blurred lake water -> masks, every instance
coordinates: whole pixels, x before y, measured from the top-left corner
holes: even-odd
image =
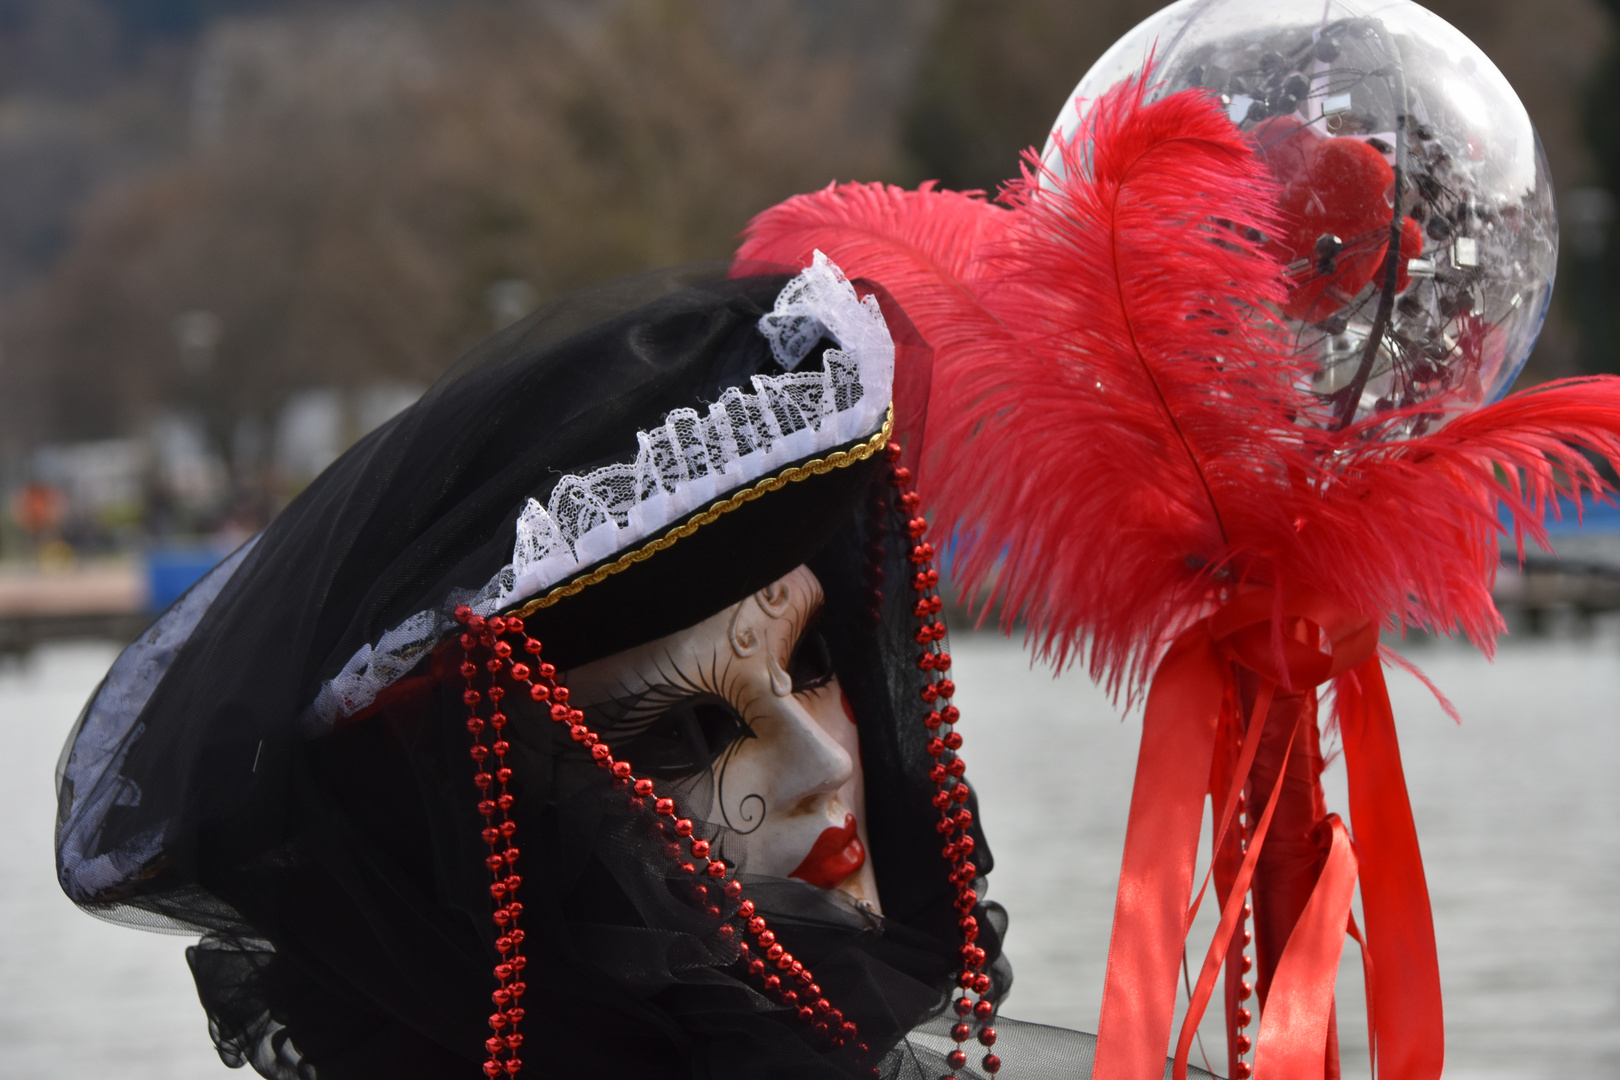
[[[1613,918],[1620,878],[1620,639],[1605,635],[1584,641],[1536,641],[1507,645],[1493,666],[1461,646],[1415,646],[1408,653],[1457,704],[1465,723],[1455,726],[1415,679],[1392,671],[1391,690],[1433,901],[1446,1001],[1449,1079],[1620,1076],[1620,927]],[[179,1080],[223,1076],[182,956],[185,940],[109,926],[76,911],[55,886],[51,847],[53,766],[77,710],[115,655],[106,645],[54,646],[0,669],[0,721],[11,750],[0,758],[0,803],[8,823],[0,846],[0,1077],[71,1075],[107,1080]],[[979,789],[996,861],[990,894],[1012,913],[1008,944],[1017,979],[1005,1011],[1022,1019],[1095,1030],[1140,718],[1124,716],[1081,674],[1032,669],[1018,643],[982,635],[957,635],[954,643],[969,775]],[[1359,964],[1350,956],[1341,971],[1339,1014],[1347,1077],[1367,1075]],[[1211,1016],[1202,1036],[1211,1061],[1225,1060],[1218,1022]],[[1342,762],[1327,773],[1330,806],[1344,808]],[[1201,949],[1214,925],[1206,911],[1192,940]]]

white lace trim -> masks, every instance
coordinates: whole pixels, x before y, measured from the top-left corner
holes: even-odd
[[[692,408],[673,409],[659,428],[639,434],[636,460],[559,480],[545,506],[530,498],[517,520],[512,561],[475,593],[450,595],[441,611],[421,611],[355,654],[336,677],[326,683],[306,714],[306,732],[313,735],[372,703],[379,691],[408,671],[454,626],[450,611],[463,602],[485,616],[532,597],[576,575],[578,571],[651,538],[723,496],[795,462],[876,431],[887,412],[893,381],[894,345],[875,298],[860,299],[837,266],[818,250],[811,265],[790,281],[758,325],[785,374],[752,377],[753,394],[732,386],[702,415]],[[834,341],[819,372],[794,370],[823,336]]]

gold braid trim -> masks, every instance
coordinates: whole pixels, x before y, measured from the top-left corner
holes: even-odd
[[[825,459],[814,459],[741,489],[722,501],[716,503],[659,537],[617,559],[529,601],[519,608],[506,614],[525,618],[610,577],[670,547],[726,514],[790,483],[825,474],[870,458],[887,444],[893,427],[893,406],[891,402],[884,422],[879,431],[862,444],[830,454]]]

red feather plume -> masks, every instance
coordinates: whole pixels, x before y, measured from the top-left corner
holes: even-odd
[[[739,258],[805,263],[818,247],[852,276],[871,277],[889,289],[936,350],[925,492],[958,541],[954,575],[969,593],[1028,623],[1041,651],[1060,664],[1085,651],[1094,676],[1131,691],[1142,683],[1170,639],[1239,583],[1308,589],[1389,625],[1463,632],[1488,650],[1502,626],[1489,594],[1499,553],[1498,503],[1507,504],[1533,540],[1545,541],[1539,522],[1556,494],[1602,496],[1608,489],[1583,450],[1620,462],[1620,379],[1597,377],[1550,384],[1457,417],[1426,437],[1382,439],[1402,414],[1387,413],[1334,433],[1323,430],[1308,374],[1273,315],[1287,304],[1288,279],[1263,237],[1280,234],[1277,184],[1251,144],[1207,92],[1187,91],[1144,103],[1145,76],[1123,82],[1095,101],[1055,171],[1030,162],[996,207],[973,195],[853,184],[791,199],[754,219]]]

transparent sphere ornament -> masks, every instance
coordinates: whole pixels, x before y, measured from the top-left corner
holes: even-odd
[[[1181,0],[1146,20],[1111,47],[1081,80],[1058,118],[1042,156],[1047,170],[1063,169],[1057,141],[1075,138],[1090,100],[1152,63],[1148,100],[1192,88],[1207,89],[1251,138],[1281,186],[1278,235],[1266,237],[1267,247],[1285,263],[1293,289],[1281,315],[1314,372],[1309,388],[1324,405],[1316,419],[1333,430],[1386,411],[1404,410],[1383,435],[1419,434],[1505,393],[1527,360],[1546,314],[1555,274],[1557,232],[1552,186],[1540,142],[1522,104],[1503,75],[1477,46],[1442,19],[1409,0]]]

